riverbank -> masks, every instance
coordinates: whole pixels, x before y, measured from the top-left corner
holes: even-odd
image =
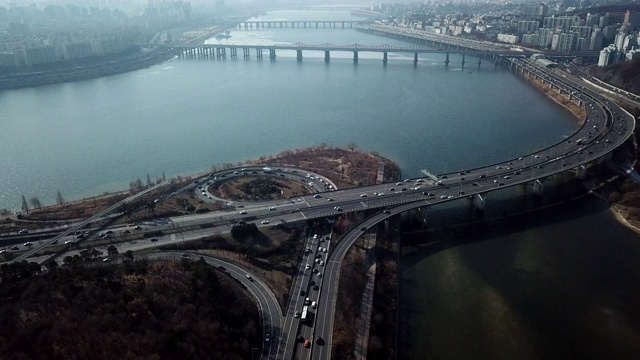
[[[146,50],[135,47],[117,55],[89,59],[85,59],[81,61],[29,67],[18,71],[11,72],[7,71],[6,75],[0,76],[0,90],[7,90],[40,86],[58,83],[77,81],[123,73],[149,67],[167,61],[175,57],[173,51],[160,49]]]
[[[282,166],[293,167],[320,174],[335,183],[339,189],[377,183],[380,173],[384,174],[384,179],[396,180],[400,178],[400,171],[398,165],[377,153],[370,153],[359,149],[354,145],[348,148],[322,146],[303,149],[286,150],[275,156],[263,156],[256,160],[250,160],[235,165],[240,166]],[[67,222],[88,217],[103,210],[136,192],[145,189],[144,185],[137,188],[133,187],[127,191],[108,193],[85,199],[69,201],[64,201],[60,204],[38,207],[27,212],[23,211],[18,217],[10,216],[8,211],[4,213],[5,218],[0,224],[0,233],[16,232],[22,229],[38,230],[53,226],[57,227]],[[155,205],[153,211],[134,211],[130,216],[130,221],[143,221],[158,217],[174,216],[184,214],[185,205],[194,212],[199,211],[214,211],[218,209],[218,205],[199,202],[191,193],[181,193],[171,199]],[[177,181],[165,191],[167,195],[193,180],[208,175],[203,173],[178,176]],[[212,172],[221,171],[234,165],[227,164],[222,168],[212,167]],[[27,203],[30,208],[34,205]]]

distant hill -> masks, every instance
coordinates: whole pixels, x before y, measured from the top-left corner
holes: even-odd
[[[599,79],[612,85],[633,93],[640,95],[640,59],[636,59],[631,61],[627,61],[622,63],[605,67],[597,67],[592,69],[591,73]]]
[[[628,3],[630,4],[616,5],[606,5],[586,8],[578,10],[571,12],[572,15],[585,15],[588,13],[596,14],[594,13],[617,12],[625,12],[628,10],[632,12],[640,12],[640,4]]]

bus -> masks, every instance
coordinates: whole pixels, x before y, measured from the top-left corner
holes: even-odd
[[[303,308],[303,310],[300,318],[303,322],[307,320],[308,311],[308,307],[306,304]]]

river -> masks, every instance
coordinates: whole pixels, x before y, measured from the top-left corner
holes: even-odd
[[[360,62],[353,64],[350,54],[332,53],[332,60],[326,64],[321,53],[306,53],[300,63],[293,54],[282,51],[275,60],[243,59],[183,58],[138,71],[91,80],[0,92],[0,208],[19,209],[21,194],[51,204],[58,190],[68,199],[77,199],[110,191],[127,189],[132,180],[206,172],[212,165],[253,159],[285,150],[318,145],[343,146],[354,143],[364,150],[378,152],[398,163],[405,177],[419,176],[422,168],[435,173],[474,167],[520,155],[559,141],[577,125],[571,115],[507,70],[486,63],[479,67],[467,56],[467,66],[462,70],[459,57],[453,55],[447,68],[442,55],[422,55],[416,67],[409,56],[393,54],[385,67],[379,54],[360,54]],[[439,252],[417,252],[403,259],[403,301],[413,317],[402,325],[407,358],[543,358],[550,354],[569,354],[578,347],[587,355],[591,345],[582,341],[602,337],[627,344],[637,337],[640,320],[628,312],[632,302],[640,300],[637,291],[637,237],[620,227],[593,198],[582,207],[557,210],[547,222],[534,222],[508,234],[488,234],[486,239],[466,243],[442,238],[442,242],[454,244]],[[274,43],[408,45],[402,42],[345,29],[275,29],[233,30],[229,39],[211,40],[241,44]],[[353,19],[348,12],[274,11],[261,18],[268,20]]]

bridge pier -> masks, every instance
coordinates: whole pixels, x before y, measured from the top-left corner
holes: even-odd
[[[231,58],[237,58],[237,48],[230,48],[230,54]]]
[[[243,48],[243,57],[245,58],[249,58],[250,56],[250,49],[248,48]]]
[[[345,26],[345,22],[342,22],[342,27],[344,30]]]
[[[449,60],[449,53],[446,53],[446,57],[445,64],[447,67],[450,61]]]
[[[357,63],[358,61],[358,52],[356,51],[354,51],[354,54],[353,59],[354,63]]]
[[[386,64],[388,60],[388,54],[389,53],[385,52],[383,54],[383,63]]]
[[[581,165],[577,167],[576,166],[576,171],[575,178],[579,180],[584,180],[586,177],[586,171],[587,169],[585,165]]]
[[[488,194],[489,193],[481,193],[474,195],[472,198],[471,205],[475,207],[476,210],[480,212],[484,212],[485,210],[486,201]]]
[[[263,54],[262,53],[262,49],[258,48],[256,48],[256,58],[261,59]]]
[[[276,50],[274,48],[270,48],[269,51],[269,56],[270,60],[275,60],[276,58]]]
[[[462,63],[462,68],[464,68],[465,62],[465,55],[463,52],[462,56],[462,60],[461,65]]]
[[[418,53],[414,53],[414,59],[413,61],[414,65],[418,63]]]
[[[330,51],[325,51],[325,55],[324,58],[325,62],[329,62],[330,60]]]
[[[520,183],[522,184],[517,185],[516,189],[516,193],[519,195],[525,195],[526,193],[527,185],[526,181],[525,183]]]
[[[482,63],[482,61],[480,57],[478,60],[478,67],[480,67]]]
[[[539,196],[537,197],[542,197],[544,193],[544,184],[545,178],[539,178],[541,179],[536,179],[534,182],[534,190],[533,188],[534,195]]]
[[[299,61],[301,61],[303,57],[302,54],[302,50],[296,50],[297,56],[296,54],[296,59]]]
[[[315,24],[315,28],[318,28],[318,23],[316,20]]]

